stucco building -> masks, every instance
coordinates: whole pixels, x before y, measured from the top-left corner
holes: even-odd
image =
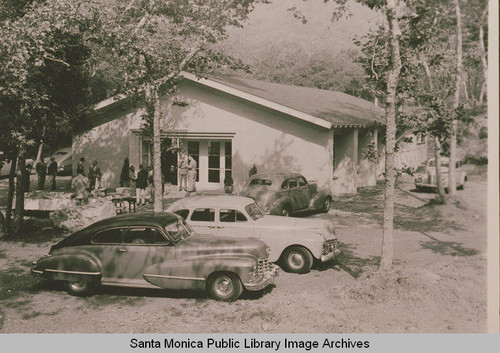
[[[320,187],[329,187],[334,194],[355,193],[359,186],[375,185],[377,178],[377,165],[364,157],[366,148],[381,152],[381,139],[378,135],[374,122],[383,122],[383,110],[372,103],[343,93],[260,81],[244,78],[214,76],[207,79],[197,79],[193,74],[183,73],[183,79],[177,86],[178,90],[175,94],[161,98],[162,124],[162,170],[164,177],[173,184],[177,183],[177,164],[180,151],[185,150],[198,161],[198,190],[222,188],[224,177],[227,172],[231,173],[238,191],[248,176],[249,169],[255,164],[259,172],[270,171],[291,171],[301,173],[308,179],[316,181]],[[128,157],[131,165],[152,164],[152,146],[141,139],[139,134],[144,108],[136,102],[124,98],[107,100],[97,104],[93,130],[73,138],[73,161],[83,156],[88,160],[98,159],[101,168],[103,186],[117,187],[124,159]]]

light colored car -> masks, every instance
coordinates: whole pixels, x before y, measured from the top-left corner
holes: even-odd
[[[267,213],[274,215],[289,216],[294,213],[312,210],[318,210],[326,213],[330,209],[332,202],[332,194],[330,190],[318,190],[316,183],[309,183],[303,175],[295,173],[260,173],[254,175],[248,179],[240,194],[254,199],[261,208]]]
[[[215,236],[238,237],[254,237],[265,242],[270,248],[269,262],[280,262],[283,269],[289,272],[300,273],[307,273],[313,264],[314,259],[324,262],[332,260],[342,252],[342,245],[335,235],[333,223],[325,220],[284,217],[269,215],[265,214],[253,199],[245,197],[219,195],[221,196],[198,196],[185,198],[175,202],[166,210],[177,214],[184,218],[197,233]]]
[[[426,188],[437,188],[436,172],[436,168],[435,159],[433,158],[428,160],[426,164],[421,166],[416,170],[415,175],[415,186],[418,192]],[[456,168],[455,170],[457,189],[463,190],[467,181],[467,175],[463,167],[461,162],[456,162]],[[448,187],[449,169],[449,159],[444,156],[441,160],[441,180],[445,189]]]
[[[72,147],[67,147],[58,150],[50,156],[44,159],[44,162],[48,165],[50,164],[50,160],[53,156],[58,165],[58,174],[65,175],[72,175],[72,162],[73,164],[72,155]]]
[[[230,301],[236,300],[241,294],[244,288],[251,291],[257,291],[272,283],[279,270],[277,266],[269,262],[267,244],[254,239],[248,239],[209,237],[195,234],[182,218],[170,213],[155,214],[151,213],[132,213],[103,220],[71,235],[52,247],[49,253],[34,263],[31,272],[35,275],[54,280],[64,281],[67,292],[72,295],[85,296],[92,294],[98,285],[179,289],[206,289],[215,300]]]

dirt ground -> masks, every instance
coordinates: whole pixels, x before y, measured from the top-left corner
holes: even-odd
[[[344,255],[338,262],[313,268],[310,273],[303,275],[289,274],[281,271],[274,285],[259,293],[244,293],[241,299],[233,303],[222,303],[209,299],[204,292],[102,288],[97,295],[87,298],[70,297],[57,283],[31,277],[29,270],[32,261],[47,253],[50,246],[65,234],[51,228],[49,222],[32,224],[31,231],[20,241],[0,241],[0,332],[7,333],[280,333],[469,333],[486,332],[486,255],[487,243],[486,200],[487,186],[485,169],[470,167],[467,187],[445,206],[430,205],[426,202],[435,196],[431,193],[415,193],[410,180],[402,180],[397,191],[394,246],[395,258],[393,271],[382,273],[375,271],[380,258],[383,186],[363,189],[355,196],[335,198],[333,207],[328,214],[309,214],[304,217],[326,217],[336,222],[338,238],[345,244]]]

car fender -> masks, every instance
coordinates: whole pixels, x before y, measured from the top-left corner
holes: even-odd
[[[274,201],[270,205],[267,213],[274,215],[280,215],[282,209],[285,205],[289,205],[292,209],[292,211],[294,210],[293,203],[289,196],[283,196],[278,198]]]
[[[150,283],[161,288],[182,289],[201,289],[205,288],[207,279],[212,273],[221,272],[229,272],[237,274],[243,283],[249,282],[251,276],[250,274],[256,264],[256,259],[252,256],[240,254],[235,255],[217,256],[202,256],[177,260],[169,260],[151,266],[145,270],[144,279]]]
[[[82,253],[78,254],[68,253],[62,253],[60,254],[48,255],[43,257],[35,263],[31,271],[34,273],[40,274],[45,278],[55,280],[73,281],[94,282],[101,282],[101,270],[99,261],[90,253]]]
[[[327,190],[320,190],[311,198],[309,207],[312,208],[321,208],[323,205],[324,201],[326,197],[330,197],[332,200],[332,195],[331,191]]]
[[[324,241],[324,238],[319,234],[302,229],[298,230],[293,230],[286,228],[281,230],[275,229],[270,230],[260,229],[260,240],[264,241],[270,248],[269,261],[274,262],[278,261],[284,251],[291,246],[298,246],[306,248],[312,253],[315,258],[320,258]]]

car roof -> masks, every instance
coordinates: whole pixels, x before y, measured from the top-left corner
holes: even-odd
[[[76,232],[59,242],[54,248],[77,245],[87,244],[90,240],[93,234],[105,229],[117,227],[137,226],[154,227],[162,227],[180,218],[178,216],[170,212],[154,213],[144,212],[142,213],[130,213],[116,216],[104,219],[92,224],[81,230]]]
[[[240,196],[218,195],[200,195],[202,196],[197,196],[185,198],[177,201],[172,204],[168,209],[175,209],[199,207],[228,207],[226,208],[234,207],[238,207],[243,208],[250,204],[256,202],[251,198]]]

